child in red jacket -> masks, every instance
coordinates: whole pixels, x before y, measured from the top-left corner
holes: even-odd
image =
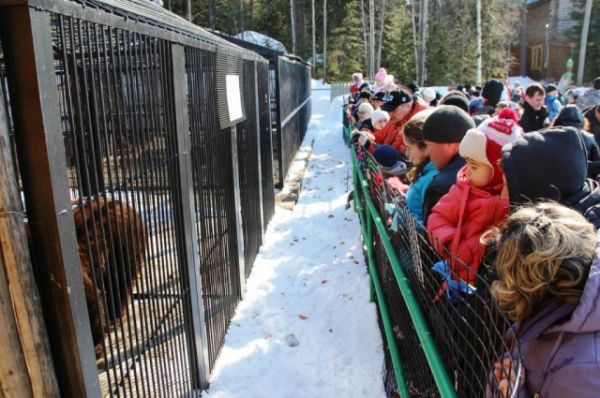
[[[450,258],[451,270],[447,262],[436,264],[434,270],[445,275],[447,283],[461,280],[470,284],[474,284],[479,264],[483,256],[485,248],[480,241],[482,234],[491,227],[499,225],[507,217],[509,202],[500,196],[503,186],[503,174],[499,166],[502,145],[513,141],[523,133],[518,123],[518,116],[514,110],[508,108],[501,111],[498,116],[487,120],[476,129],[468,130],[461,142],[459,153],[468,162],[458,173],[456,183],[433,209],[428,221],[427,226],[435,246],[443,257]],[[442,248],[442,244],[448,247],[450,254]],[[456,256],[462,261],[455,261]]]

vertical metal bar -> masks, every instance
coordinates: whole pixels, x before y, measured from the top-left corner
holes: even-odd
[[[258,179],[259,206],[261,229],[260,229],[263,234],[265,229],[264,220],[264,213],[262,176],[261,145],[261,136],[260,113],[259,91],[258,82],[258,64],[256,61],[252,63],[254,66],[254,77],[255,103],[256,125],[256,129],[255,133],[257,137],[257,157]]]
[[[279,165],[279,180],[277,186],[278,188],[282,188],[284,184],[285,175],[283,170],[284,166],[283,159],[283,145],[282,116],[281,89],[282,91],[280,78],[282,58],[278,56],[275,66],[275,80],[276,86],[275,93],[276,97],[275,99],[277,110],[277,118],[276,122],[277,128],[278,161]]]
[[[204,389],[208,387],[209,375],[207,342],[202,295],[202,284],[200,274],[200,263],[197,231],[192,222],[196,222],[194,207],[193,177],[191,165],[192,160],[190,151],[191,143],[189,132],[188,105],[186,96],[187,90],[187,85],[185,69],[185,57],[184,46],[173,44],[171,48],[175,118],[176,122],[177,146],[179,164],[180,202],[176,208],[181,211],[181,218],[184,222],[182,226],[184,231],[187,269],[190,288],[191,321],[193,326],[194,335],[188,350],[192,367],[196,374],[194,378],[199,385],[193,387]]]
[[[6,44],[6,62],[9,79],[15,83],[11,88],[17,144],[32,237],[38,243],[37,268],[41,295],[49,330],[55,361],[61,365],[57,367],[60,389],[65,396],[100,396],[96,364],[82,278],[81,269],[74,232],[75,228],[69,195],[66,157],[62,134],[57,86],[54,66],[52,37],[48,34],[50,27],[50,14],[23,6],[5,7],[0,15],[1,32]]]
[[[238,251],[239,263],[240,291],[240,297],[243,298],[245,294],[245,288],[246,280],[245,273],[244,242],[241,209],[241,202],[240,183],[238,159],[237,136],[237,127],[233,126],[231,130],[231,144],[232,164],[233,174],[234,196],[234,202],[236,221],[236,231]]]

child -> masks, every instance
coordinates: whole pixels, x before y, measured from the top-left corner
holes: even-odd
[[[501,232],[495,239],[495,245],[498,249],[495,262],[498,278],[491,288],[502,310],[516,322],[513,328],[520,345],[519,357],[523,358],[525,391],[520,396],[586,398],[597,397],[600,390],[600,358],[598,350],[600,346],[600,262],[597,236],[592,225],[578,212],[553,202],[541,202],[518,209],[508,218]],[[515,372],[501,374],[502,365],[496,363],[495,380],[505,391],[520,385],[519,381],[513,380]]]
[[[551,123],[557,116],[560,112],[561,108],[561,104],[558,98],[558,88],[552,84],[547,86],[545,90],[546,94],[544,101],[548,111],[548,118]]]
[[[423,136],[422,130],[427,117],[435,110],[431,109],[427,109],[418,113],[410,119],[404,127],[404,141],[406,148],[406,155],[412,166],[407,173],[407,175],[410,185],[406,194],[406,205],[418,221],[423,223],[423,205],[425,193],[434,176],[439,173],[430,159]]]
[[[446,271],[447,280],[462,280],[470,284],[474,284],[478,267],[484,253],[484,247],[480,242],[481,235],[491,227],[497,226],[506,218],[508,210],[508,200],[500,196],[503,186],[503,174],[499,165],[502,153],[502,146],[513,141],[521,135],[522,131],[518,124],[514,110],[504,109],[498,115],[485,121],[476,129],[468,130],[461,142],[459,153],[468,162],[458,173],[456,183],[433,209],[428,221],[427,226],[436,247],[440,247],[440,254],[446,258],[448,253],[442,252],[440,245],[446,245],[450,250],[452,269]],[[456,263],[455,256],[470,267]]]
[[[375,110],[371,115],[371,121],[375,130],[379,130],[383,128],[385,125],[390,119],[390,117],[388,113],[384,111],[380,110]]]

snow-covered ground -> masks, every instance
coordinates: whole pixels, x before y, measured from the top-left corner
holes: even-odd
[[[265,235],[265,242],[255,262],[243,301],[239,305],[226,337],[225,344],[214,368],[210,389],[202,394],[208,398],[242,397],[246,398],[383,397],[382,369],[384,360],[381,337],[378,329],[375,304],[370,302],[368,277],[362,254],[357,216],[351,209],[344,209],[350,181],[349,153],[342,140],[340,101],[329,101],[329,91],[313,91],[313,114],[304,143],[314,142],[313,152],[306,171],[299,200],[293,211],[278,209]],[[319,82],[313,82],[313,89],[324,88]]]

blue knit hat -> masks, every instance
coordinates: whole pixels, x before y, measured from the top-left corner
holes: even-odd
[[[373,154],[376,161],[382,166],[387,168],[392,167],[400,160],[399,154],[397,150],[393,146],[386,144],[377,147]]]

